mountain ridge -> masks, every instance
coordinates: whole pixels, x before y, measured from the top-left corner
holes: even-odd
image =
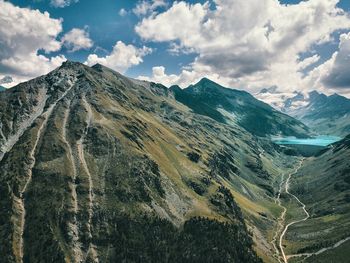
[[[260,136],[280,135],[302,137],[309,137],[309,133],[308,129],[305,125],[289,116],[279,112],[267,104],[254,98],[250,93],[244,91],[226,88],[206,78],[204,78],[198,82],[184,89],[177,87],[170,87],[170,90],[174,92],[175,99],[191,108],[195,113],[208,116],[217,121],[224,123],[230,123],[234,122],[241,126],[253,134]]]

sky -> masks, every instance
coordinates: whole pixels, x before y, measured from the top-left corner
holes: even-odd
[[[227,87],[246,90],[253,93],[265,88],[275,86],[281,92],[317,90],[327,94],[337,93],[350,97],[350,0],[219,0],[197,1],[143,0],[16,0],[6,1],[0,0],[0,85],[10,87],[27,80],[47,73],[59,66],[67,59],[84,63],[91,66],[100,63],[130,77],[158,82],[168,86],[176,84],[185,87],[205,77],[209,78]]]

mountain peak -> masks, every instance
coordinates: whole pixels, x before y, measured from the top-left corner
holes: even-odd
[[[73,68],[79,66],[83,66],[85,65],[80,62],[73,61],[69,60],[67,60],[63,62],[60,68]]]
[[[190,85],[189,87],[185,88],[185,90],[196,93],[209,92],[211,92],[216,91],[220,89],[224,89],[224,87],[217,83],[205,77],[203,78],[195,84]]]
[[[308,95],[313,96],[321,94],[318,92],[319,91],[314,90],[308,93],[310,94]]]
[[[202,79],[195,84],[193,85],[197,86],[201,86],[205,87],[209,85],[214,86],[218,86],[222,87],[222,86],[215,82],[209,79],[210,78],[203,77]]]
[[[105,69],[109,69],[103,65],[99,63],[97,63],[95,64],[90,68],[92,68],[96,70],[101,71]]]
[[[278,87],[274,85],[275,86],[273,86],[266,88],[261,89],[259,93],[262,94],[269,93],[273,94],[271,93],[277,93],[278,91],[277,92]]]
[[[171,91],[175,91],[173,92],[180,91],[182,90],[180,86],[176,85],[172,85],[169,89]]]

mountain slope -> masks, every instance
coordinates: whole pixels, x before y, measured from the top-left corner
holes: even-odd
[[[6,90],[7,89],[1,86],[0,87],[0,92],[1,92]]]
[[[330,146],[318,156],[307,159],[302,167],[293,179],[291,191],[297,195],[302,202],[306,204],[306,208],[310,215],[310,218],[304,222],[299,223],[296,227],[291,227],[287,236],[288,244],[286,248],[290,254],[305,253],[309,253],[319,251],[323,248],[331,247],[338,242],[342,240],[347,240],[350,236],[350,165],[349,161],[350,155],[350,134],[346,138]],[[329,257],[328,253],[323,252],[316,256],[309,256],[305,262],[343,262],[340,257],[349,256],[348,249],[348,245],[344,245],[337,248],[338,254]]]
[[[211,117],[211,118],[223,123],[235,123],[244,128],[248,131],[255,135],[265,137],[263,136],[280,135],[302,137],[308,137],[308,128],[300,122],[282,113],[275,110],[270,106],[256,99],[247,92],[225,88],[212,81],[205,78],[196,84],[182,90],[178,87],[174,86],[170,88],[175,93],[175,99],[191,108],[195,113]]]
[[[62,66],[47,75],[19,85],[0,95],[0,119],[1,123],[0,142],[0,251],[3,262],[52,262],[111,262],[127,260],[134,262],[153,262],[161,259],[165,262],[260,262],[252,248],[253,243],[246,227],[254,234],[255,247],[259,254],[267,258],[272,252],[266,240],[267,234],[274,225],[272,219],[274,215],[274,190],[272,186],[282,169],[292,169],[293,160],[284,158],[269,141],[256,138],[235,123],[228,125],[194,113],[190,109],[174,100],[172,92],[162,85],[129,79],[100,65],[90,68],[79,63],[67,62]]]

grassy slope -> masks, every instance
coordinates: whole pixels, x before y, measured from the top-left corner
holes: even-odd
[[[287,237],[289,242],[287,249],[290,253],[317,251],[318,249],[332,245],[338,241],[350,235],[350,212],[349,208],[350,194],[350,172],[348,159],[350,155],[348,138],[338,143],[318,157],[311,158],[305,162],[305,166],[301,169],[293,181],[292,192],[296,193],[305,204],[311,216],[309,220],[291,227]],[[341,251],[341,247],[336,250]],[[322,258],[321,254],[318,258]]]

